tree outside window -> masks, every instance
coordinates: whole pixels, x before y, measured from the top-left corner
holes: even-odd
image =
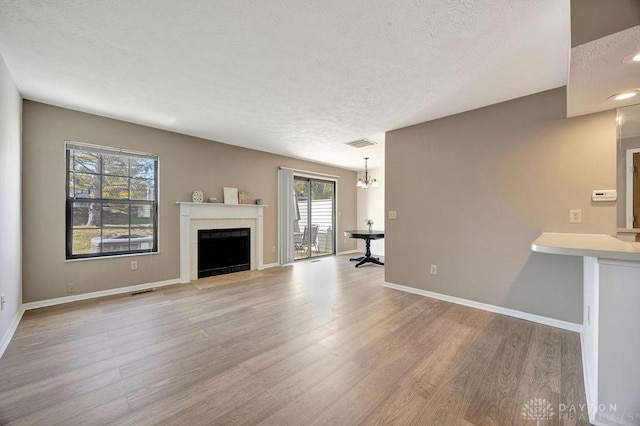
[[[67,197],[66,208],[67,238],[66,259],[106,256],[150,252],[157,252],[157,183],[158,159],[157,155],[71,142],[66,142],[67,164]]]

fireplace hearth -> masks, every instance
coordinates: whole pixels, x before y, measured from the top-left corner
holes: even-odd
[[[198,278],[201,278],[248,270],[251,270],[251,232],[250,228],[232,228],[230,229],[202,229],[198,230]]]

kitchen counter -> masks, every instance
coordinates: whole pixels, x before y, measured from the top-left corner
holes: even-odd
[[[581,234],[559,233],[542,233],[531,245],[531,251],[552,254],[594,257],[604,259],[635,261],[640,262],[640,243],[623,241],[609,235],[601,234]]]
[[[531,244],[531,251],[549,254],[583,257],[583,321],[581,333],[582,360],[589,418],[592,424],[640,424],[640,365],[632,354],[640,354],[640,310],[636,309],[640,296],[640,243],[624,241],[608,235],[597,234],[543,233]]]

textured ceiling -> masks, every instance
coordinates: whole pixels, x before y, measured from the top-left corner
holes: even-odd
[[[640,51],[640,26],[636,26],[576,47],[571,50],[570,75],[567,91],[567,115],[570,117],[608,110],[640,102],[639,96],[623,101],[615,101],[609,98],[614,94],[640,87],[640,63],[623,62],[625,58]]]
[[[0,0],[0,50],[24,98],[241,146],[362,170],[364,156],[370,156],[370,168],[383,165],[385,131],[504,101],[566,84],[569,46],[569,0],[328,0],[324,1],[186,0],[81,0],[69,1]],[[365,137],[380,143],[373,147],[355,149],[343,143]]]

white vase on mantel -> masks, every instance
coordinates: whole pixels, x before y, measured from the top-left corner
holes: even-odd
[[[204,195],[202,191],[197,190],[192,192],[192,201],[195,203],[202,203],[204,199]]]

